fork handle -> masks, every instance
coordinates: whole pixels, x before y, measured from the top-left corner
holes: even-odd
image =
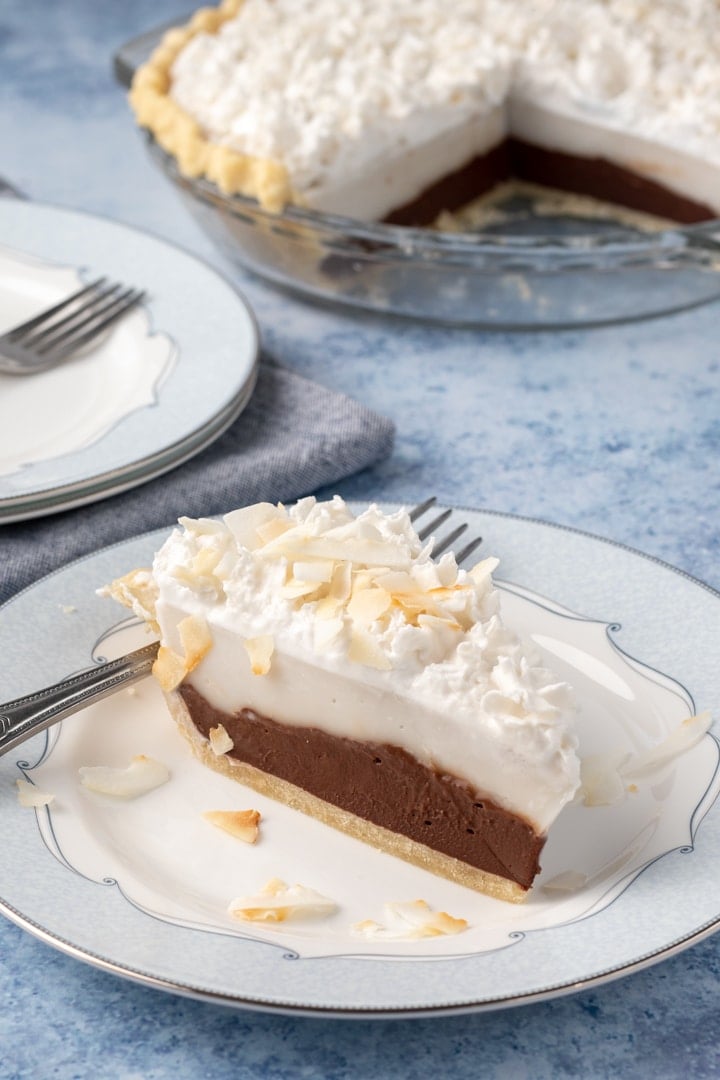
[[[56,723],[75,712],[112,694],[121,687],[132,684],[149,675],[158,649],[158,643],[153,643],[122,657],[100,664],[71,676],[45,689],[0,705],[0,756],[32,736]]]

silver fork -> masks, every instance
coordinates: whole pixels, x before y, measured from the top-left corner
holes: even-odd
[[[468,529],[468,523],[461,523],[442,539],[436,540],[431,551],[432,558],[436,558],[452,546]],[[448,520],[453,512],[451,508],[443,511],[435,518],[417,530],[419,538],[423,541],[434,534],[438,528]],[[462,565],[479,546],[482,542],[482,537],[475,537],[459,551],[455,553],[455,558],[458,565]],[[409,513],[410,520],[414,523],[437,503],[437,496],[432,496],[417,506]]]
[[[0,373],[22,375],[39,373],[61,364],[79,349],[92,341],[145,297],[144,291],[107,282],[105,277],[101,277],[85,286],[63,300],[0,336]]]
[[[111,695],[124,686],[128,686],[148,676],[157,655],[158,643],[154,642],[114,660],[101,663],[73,675],[49,687],[0,705],[0,756],[32,736],[85,707]],[[435,543],[432,552],[433,557],[447,550],[469,527],[464,522]],[[435,530],[449,519],[453,511],[448,508],[417,531],[422,541],[434,534]],[[455,554],[459,566],[482,543],[482,537],[476,537]],[[432,497],[414,508],[409,514],[414,523],[436,504],[436,497]]]

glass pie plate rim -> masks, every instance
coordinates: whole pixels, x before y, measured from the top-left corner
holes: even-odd
[[[644,254],[650,259],[680,251],[694,261],[715,254],[720,270],[720,217],[692,224],[674,224],[665,229],[644,232],[632,229],[618,220],[617,229],[566,236],[516,235],[499,233],[442,231],[429,228],[368,221],[291,204],[278,213],[265,209],[254,198],[236,193],[223,193],[215,183],[202,176],[192,177],[182,174],[173,156],[162,149],[149,131],[144,131],[150,151],[173,180],[186,186],[198,197],[239,213],[254,214],[276,226],[290,223],[339,237],[374,243],[406,259],[415,248],[425,254],[456,255],[468,258],[480,256],[558,260],[554,269],[572,269],[578,260],[585,261],[591,253],[609,254],[619,261],[634,260]]]
[[[608,232],[554,236],[438,232],[431,229],[367,222],[293,206],[273,214],[247,196],[224,193],[204,177],[184,177],[175,160],[145,131],[150,156],[179,193],[207,235],[233,264],[295,295],[337,307],[454,326],[515,330],[584,327],[634,321],[697,307],[720,297],[720,219],[645,233],[619,225]]]

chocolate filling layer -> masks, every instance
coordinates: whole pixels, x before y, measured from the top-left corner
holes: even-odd
[[[458,171],[434,184],[409,203],[396,209],[385,219],[387,223],[422,226],[432,224],[442,211],[455,211],[490,191],[496,185],[512,177],[538,184],[599,199],[680,223],[689,224],[713,219],[716,215],[709,206],[696,202],[608,160],[598,157],[589,158],[543,148],[516,138],[510,137],[487,153],[475,158]]]
[[[182,685],[179,691],[198,730],[207,738],[212,727],[222,724],[235,745],[229,755],[297,786],[348,812],[466,863],[529,888],[539,869],[539,855],[544,842],[527,822],[475,794],[466,782],[422,765],[401,748],[332,736],[318,729],[281,724],[247,709],[231,716],[212,707],[192,686]]]
[[[509,142],[507,140],[484,154],[477,156],[459,170],[439,180],[410,202],[394,210],[384,219],[386,223],[410,226],[426,226],[435,221],[441,212],[457,210],[492,190],[496,185],[516,175],[512,168],[509,151]]]

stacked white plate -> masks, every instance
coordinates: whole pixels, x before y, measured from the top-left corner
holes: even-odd
[[[74,211],[12,199],[0,203],[0,334],[75,291],[83,283],[101,275],[147,291],[144,304],[123,318],[96,343],[55,370],[32,376],[0,375],[0,524],[23,520],[91,502],[142,483],[174,467],[208,446],[235,420],[249,400],[255,383],[259,345],[257,329],[250,309],[232,285],[200,260],[161,240],[124,225]]]

